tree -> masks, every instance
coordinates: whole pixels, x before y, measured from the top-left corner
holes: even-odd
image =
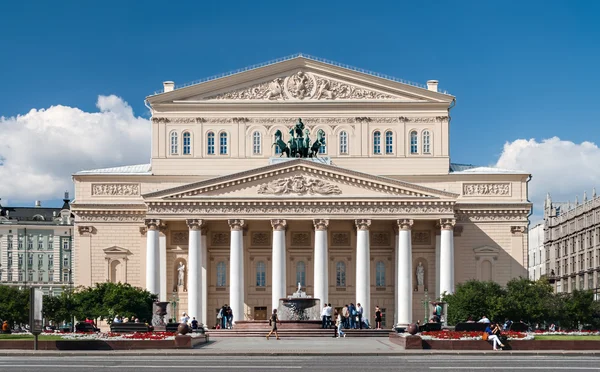
[[[484,315],[491,319],[498,319],[503,315],[501,305],[505,292],[500,285],[494,282],[486,281],[469,280],[456,286],[455,294],[445,295],[443,299],[448,303],[448,323],[453,325],[465,321],[470,317],[478,318]]]
[[[0,285],[0,319],[6,320],[11,324],[15,323],[22,324],[27,324],[29,321],[29,290],[19,290],[17,287],[5,286]]]
[[[75,308],[73,301],[72,294],[70,291],[65,290],[58,296],[44,296],[43,309],[43,314],[45,318],[53,322],[54,324],[59,325],[63,322],[70,322],[74,314]]]
[[[503,312],[506,317],[514,321],[522,320],[527,323],[544,323],[549,319],[551,306],[554,294],[552,287],[545,278],[537,281],[532,281],[526,278],[515,278],[507,283],[506,294],[502,302]]]
[[[104,282],[106,283],[97,283],[95,287],[79,288],[73,295],[73,301],[75,305],[75,314],[78,319],[90,318],[94,319],[98,318],[110,321],[117,315],[125,317],[137,317],[143,321],[151,321],[152,315],[152,306],[158,297],[145,290],[131,286],[128,284]]]
[[[562,294],[560,304],[559,303],[560,314],[559,325],[566,328],[577,329],[581,326],[593,324],[597,321],[594,316],[598,313],[600,305],[595,301],[593,292],[589,290],[574,290],[569,294]]]

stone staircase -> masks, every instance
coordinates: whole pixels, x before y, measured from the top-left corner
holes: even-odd
[[[210,338],[233,337],[265,337],[270,330],[270,328],[256,328],[252,329],[248,328],[235,328],[233,329],[212,329],[206,332]],[[334,332],[333,329],[289,329],[281,328],[278,331],[280,338],[303,337],[333,337]],[[388,329],[377,330],[373,329],[368,329],[358,330],[351,329],[343,331],[346,333],[346,337],[381,337],[388,338],[390,333],[395,331]],[[275,337],[273,333],[272,337]]]

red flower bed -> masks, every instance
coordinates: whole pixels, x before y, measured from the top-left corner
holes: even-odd
[[[441,331],[431,331],[421,332],[420,334],[424,336],[429,336],[436,339],[452,340],[469,339],[476,339],[481,337],[483,332],[475,331],[456,331],[445,330]],[[512,339],[526,338],[526,333],[510,331],[503,331],[502,335]]]
[[[130,334],[124,334],[120,333],[108,332],[105,336],[109,338],[114,337],[120,337],[128,339],[137,340],[162,340],[168,337],[176,336],[176,333],[172,332],[137,332]]]

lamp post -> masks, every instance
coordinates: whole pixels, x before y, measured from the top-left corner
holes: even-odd
[[[424,298],[422,301],[422,302],[424,306],[424,319],[423,323],[427,323],[429,320],[429,298],[427,289],[425,289],[424,292]]]
[[[173,312],[172,316],[173,322],[174,323],[178,322],[177,321],[177,304],[179,300],[178,293],[176,289],[172,294],[171,301]]]

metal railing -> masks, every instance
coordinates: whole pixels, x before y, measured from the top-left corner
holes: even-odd
[[[175,89],[179,89],[190,86],[218,79],[236,74],[247,71],[252,70],[282,62],[301,57],[314,61],[320,62],[354,71],[381,78],[417,87],[427,89],[427,84],[416,83],[388,75],[379,73],[345,64],[317,57],[302,53],[297,53],[291,55],[248,66],[246,67],[223,73],[211,76],[201,79],[182,84],[175,85]],[[157,90],[152,95],[160,94],[164,92],[163,90]],[[439,91],[439,93],[448,94],[448,91]]]

